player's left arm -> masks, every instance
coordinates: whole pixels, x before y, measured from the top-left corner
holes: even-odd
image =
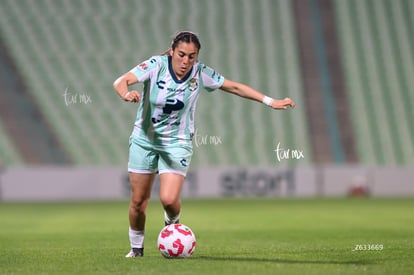
[[[289,107],[294,108],[296,104],[293,100],[288,97],[280,100],[276,99],[273,99],[250,87],[241,83],[225,79],[222,86],[219,88],[222,90],[239,96],[245,98],[253,100],[264,103],[268,105],[274,109],[286,109]]]

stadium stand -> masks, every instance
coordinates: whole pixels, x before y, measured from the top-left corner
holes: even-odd
[[[296,100],[298,108],[291,112],[275,112],[257,103],[244,100],[217,91],[213,94],[203,93],[199,98],[196,118],[197,136],[206,137],[207,144],[198,142],[194,147],[193,166],[242,165],[269,165],[298,164],[294,162],[278,163],[274,151],[279,142],[281,147],[301,150],[306,154],[299,164],[307,164],[313,160],[304,101],[305,94],[302,82],[292,0],[228,0],[224,1],[162,0],[104,0],[100,1],[64,0],[3,0],[0,9],[0,35],[23,77],[37,106],[68,153],[68,158],[76,165],[126,165],[129,138],[136,112],[136,105],[123,103],[111,88],[114,79],[143,60],[166,49],[176,31],[187,29],[200,34],[202,45],[200,60],[216,69],[227,78],[246,83],[274,97],[290,96]],[[414,92],[414,38],[413,27],[414,2],[409,0],[347,0],[333,0],[346,87],[359,162],[366,164],[412,164],[414,160]],[[0,127],[0,147],[1,159],[11,165],[22,161],[7,132]],[[324,1],[308,0],[308,4]]]
[[[0,157],[1,155],[0,164],[0,168],[4,165],[17,164],[21,164],[22,162],[21,158],[14,145],[12,141],[4,130],[2,125],[1,124],[0,126]]]
[[[413,91],[414,83],[414,39],[413,27],[414,2],[405,0],[387,1],[362,1],[354,0],[344,1],[336,0],[336,9],[338,20],[338,28],[340,34],[345,71],[355,130],[357,136],[359,156],[362,163],[375,164],[409,164],[414,162],[414,112],[412,107],[414,103],[414,95]]]
[[[339,164],[348,163],[356,163],[358,159],[355,147],[355,140],[348,105],[340,54],[339,42],[337,37],[336,18],[332,0],[313,0],[309,1],[295,0],[293,2],[300,55],[300,65],[304,90],[307,96],[305,98],[309,135],[314,157],[312,161],[316,164],[333,163]]]
[[[82,1],[24,0],[20,1],[4,0],[0,9],[0,31],[37,104],[75,164],[80,165],[126,165],[127,160],[128,140],[136,112],[136,105],[123,103],[111,89],[114,79],[141,61],[165,50],[175,32],[184,29],[189,29],[199,34],[202,42],[201,61],[215,68],[226,77],[246,83],[274,97],[292,96],[301,107],[303,97],[301,85],[291,5],[289,1],[251,1],[247,0],[209,1],[146,1],[142,0],[126,1]],[[293,112],[275,112],[257,103],[241,100],[233,96],[217,93],[211,95],[206,93],[199,98],[197,118],[197,135],[207,137],[208,144],[195,145],[194,166],[212,166],[224,164],[243,165],[270,165],[277,164],[274,150],[279,142],[285,148],[297,148],[306,152],[304,163],[312,159],[307,136],[307,126],[303,109],[298,108]],[[220,140],[220,144],[213,144],[215,136]]]

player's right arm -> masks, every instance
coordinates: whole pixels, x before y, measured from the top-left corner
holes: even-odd
[[[140,95],[138,91],[134,90],[128,91],[128,86],[138,83],[138,80],[135,74],[131,72],[128,72],[118,78],[114,81],[113,86],[115,90],[122,99],[128,102],[139,102],[140,98]]]

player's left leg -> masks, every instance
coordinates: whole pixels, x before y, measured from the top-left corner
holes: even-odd
[[[159,152],[159,160],[158,165],[160,177],[160,199],[165,211],[165,225],[169,224],[178,223],[179,221],[181,210],[181,201],[180,196],[185,177],[191,161],[192,153],[192,146],[180,145],[178,146],[168,146]]]
[[[181,210],[181,200],[180,196],[183,184],[184,184],[184,176],[180,174],[174,173],[161,173],[160,176],[160,199],[164,209],[165,213],[164,217],[165,219],[165,225],[169,224],[178,223],[179,221]]]

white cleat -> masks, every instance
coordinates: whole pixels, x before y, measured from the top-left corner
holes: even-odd
[[[142,257],[144,253],[143,248],[132,248],[130,252],[124,256],[127,258],[129,258]]]

